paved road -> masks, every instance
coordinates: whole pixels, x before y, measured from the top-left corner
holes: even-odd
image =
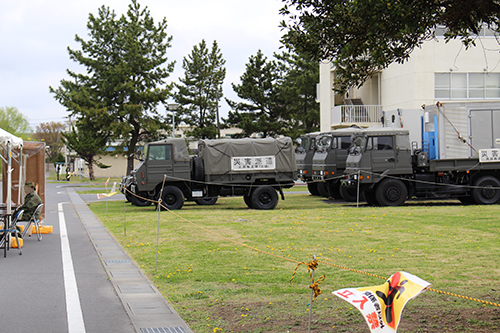
[[[42,241],[38,242],[36,237],[25,237],[22,256],[17,249],[9,249],[6,259],[0,256],[0,331],[21,333],[96,332],[152,332],[155,327],[160,332],[188,333],[192,332],[164,299],[142,274],[136,266],[103,227],[73,188],[66,185],[46,183],[46,217],[44,223],[55,227],[52,234],[43,235]]]

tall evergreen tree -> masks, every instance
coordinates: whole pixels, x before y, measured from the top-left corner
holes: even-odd
[[[204,39],[199,44],[194,46],[192,52],[186,57],[184,57],[182,66],[185,71],[184,76],[179,79],[180,83],[175,85],[179,91],[174,95],[174,100],[181,105],[176,114],[180,120],[191,126],[192,130],[188,131],[187,134],[198,138],[214,138],[218,136],[218,130],[216,122],[219,101],[222,97],[222,85],[225,78],[226,70],[224,66],[225,61],[216,41],[213,42],[211,50],[208,49]]]
[[[233,89],[239,97],[247,102],[237,102],[226,100],[232,109],[225,120],[226,124],[240,128],[243,130],[242,136],[249,136],[255,133],[259,133],[266,137],[282,134],[283,130],[283,118],[286,108],[286,103],[284,96],[281,92],[281,85],[283,81],[283,69],[278,62],[274,60],[268,61],[260,49],[255,56],[250,56],[249,61],[246,65],[246,70],[240,78],[241,82],[239,85],[232,84]]]
[[[78,36],[74,38],[81,46],[81,50],[68,49],[70,59],[86,67],[86,74],[67,71],[71,80],[61,80],[61,85],[57,89],[49,88],[56,98],[71,114],[81,119],[86,118],[89,111],[100,118],[96,120],[104,131],[112,133],[111,139],[121,139],[121,152],[128,154],[127,173],[133,169],[133,155],[139,142],[145,138],[157,138],[159,128],[168,129],[168,122],[157,110],[158,103],[164,103],[169,96],[172,85],[166,84],[165,80],[173,70],[174,62],[168,63],[167,53],[172,37],[166,34],[167,23],[165,18],[156,25],[147,8],[142,9],[136,0],[131,0],[127,13],[119,18],[107,7],[103,6],[99,9],[98,16],[90,14],[87,26],[90,38],[87,42]]]
[[[286,127],[283,134],[294,138],[298,138],[301,134],[313,132],[318,130],[320,125],[320,120],[319,105],[316,101],[316,87],[319,80],[319,64],[313,57],[307,54],[289,53],[284,52],[281,54],[275,54],[275,57],[282,63],[285,68],[285,77],[282,84],[281,93],[286,101],[286,114],[282,117],[286,119]]]

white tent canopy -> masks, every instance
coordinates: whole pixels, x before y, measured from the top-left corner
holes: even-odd
[[[0,128],[0,145],[4,146],[8,146],[7,145],[9,141],[14,149],[15,148],[19,147],[23,144],[23,140],[21,138],[17,137],[6,131]]]
[[[2,159],[3,159],[7,165],[7,197],[4,199],[7,205],[7,214],[11,214],[12,203],[11,199],[12,177],[12,148],[20,148],[21,152],[20,156],[22,156],[22,150],[23,140],[0,128],[0,146],[7,148],[7,160],[2,155]],[[20,158],[18,163],[22,164],[22,158]],[[19,180],[21,185],[21,173]],[[22,169],[20,166],[20,170]]]

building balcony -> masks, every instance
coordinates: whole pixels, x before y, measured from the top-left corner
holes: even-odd
[[[356,124],[363,127],[366,127],[377,124],[381,124],[383,114],[381,105],[340,105],[332,108],[332,128],[343,127],[347,127],[353,124]]]

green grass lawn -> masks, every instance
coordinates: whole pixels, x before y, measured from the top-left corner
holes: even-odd
[[[281,201],[275,211],[248,210],[242,198],[222,198],[213,206],[201,206],[187,202],[181,211],[160,213],[159,253],[157,266],[156,257],[158,214],[153,207],[136,207],[127,203],[124,215],[124,201],[108,201],[108,215],[105,202],[92,203],[90,207],[133,259],[195,332],[307,332],[307,327],[311,280],[304,265],[299,268],[292,286],[290,280],[297,262],[309,262],[314,254],[321,262],[315,276],[327,275],[320,287],[323,293],[314,303],[312,315],[314,332],[369,332],[361,315],[347,303],[333,296],[331,292],[340,288],[369,286],[384,284],[383,279],[331,266],[336,265],[388,278],[397,271],[404,270],[430,282],[435,289],[499,303],[500,243],[500,206],[462,206],[456,200],[412,203],[402,207],[372,207],[333,203],[305,194],[287,193],[285,201]],[[429,291],[409,302],[399,332],[490,332],[498,328],[500,317],[497,307]],[[461,331],[457,315],[471,312],[490,315],[488,320],[470,319]],[[247,248],[243,244],[260,250],[264,253]]]

